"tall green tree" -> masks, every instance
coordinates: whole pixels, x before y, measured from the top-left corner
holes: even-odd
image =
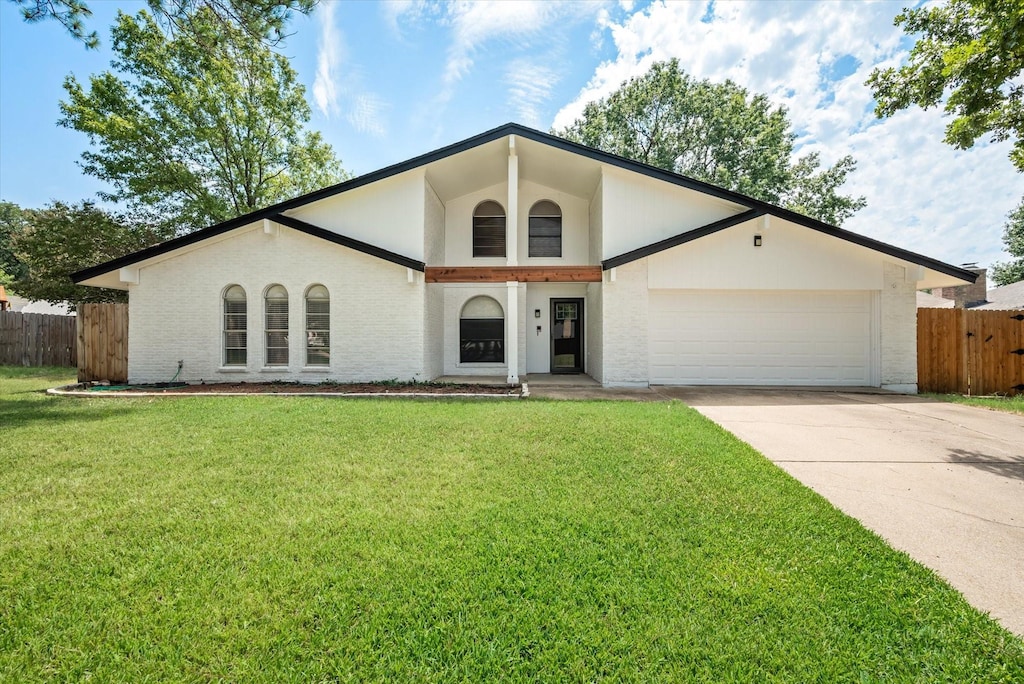
[[[217,20],[227,25],[239,28],[253,37],[276,44],[285,36],[285,27],[292,12],[310,13],[320,0],[146,0],[154,16],[161,18],[170,29],[188,32],[191,28],[191,18],[201,8],[210,10]],[[96,49],[100,43],[97,31],[87,32],[85,23],[93,15],[89,4],[83,0],[10,0],[19,6],[25,21],[31,23],[52,19],[63,25],[72,37],[80,41],[89,49]]]
[[[992,264],[991,276],[996,285],[1005,285],[1024,280],[1024,200],[1010,215],[1004,227],[1003,240],[1007,250],[1013,259],[1009,262]]]
[[[100,194],[103,199],[127,203],[134,209],[173,218],[182,231],[218,222],[344,179],[344,173],[331,148],[318,133],[303,130],[311,115],[302,85],[285,57],[216,20],[210,10],[202,9],[191,19],[193,32],[169,37],[145,10],[134,16],[119,14],[113,32],[114,69],[91,77],[86,88],[73,75],[64,80],[68,98],[60,104],[64,116],[59,124],[86,133],[94,148],[82,154],[84,172],[111,183],[115,191]]]
[[[945,142],[958,149],[971,148],[980,136],[990,135],[993,141],[1013,141],[1009,157],[1019,172],[1024,172],[1024,10],[1024,0],[948,0],[941,4],[903,10],[893,21],[908,34],[918,36],[906,64],[898,68],[875,69],[867,82],[877,102],[875,112],[880,119],[915,105],[927,110],[942,104],[945,113],[952,118],[945,130]],[[1004,230],[1004,243],[1015,261],[993,265],[993,279],[1000,285],[1024,279],[1024,204],[1023,200],[1020,206],[1010,214]]]
[[[55,202],[40,210],[22,210],[24,220],[12,237],[13,251],[26,270],[14,281],[13,288],[23,297],[55,303],[70,302],[75,304],[83,302],[127,301],[127,293],[122,291],[81,286],[72,283],[70,275],[86,266],[104,262],[160,242],[172,236],[167,227],[149,223],[146,219],[126,214],[117,214],[98,208],[92,202],[84,201],[78,204]]]
[[[625,81],[612,95],[587,105],[582,117],[556,135],[593,147],[722,186],[782,206],[838,226],[866,204],[864,198],[841,195],[838,190],[855,167],[855,160],[847,155],[832,167],[822,170],[817,153],[793,160],[795,137],[785,108],[773,106],[765,94],[752,94],[733,82],[716,83],[692,78],[681,69],[677,60],[656,63],[642,76]]]
[[[24,276],[27,272],[27,267],[15,254],[13,241],[15,235],[21,232],[27,221],[25,211],[15,203],[0,200],[0,284],[10,286],[14,280]]]
[[[903,10],[893,22],[908,34],[918,36],[906,65],[896,68],[875,69],[867,82],[876,98],[876,115],[885,117],[915,105],[927,109],[943,104],[945,113],[953,117],[946,129],[945,141],[958,149],[970,148],[980,136],[990,134],[995,141],[1013,140],[1011,159],[1018,169],[1024,171],[1024,86],[1020,79],[1024,63],[1024,2],[1020,0],[948,0],[941,4]]]

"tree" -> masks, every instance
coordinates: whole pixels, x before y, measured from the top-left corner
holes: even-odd
[[[69,98],[61,103],[62,126],[86,133],[95,150],[83,152],[83,171],[113,184],[114,191],[100,194],[106,201],[127,202],[132,209],[175,220],[179,233],[230,218],[344,179],[344,173],[330,146],[315,132],[303,131],[311,113],[303,88],[286,59],[240,31],[224,26],[208,8],[201,8],[190,19],[191,33],[168,37],[145,10],[134,17],[120,13],[112,31],[115,73],[108,71],[92,77],[86,90],[72,74],[64,82]]]
[[[15,203],[0,200],[0,271],[7,276],[6,281],[0,280],[0,284],[8,286],[16,279],[24,276],[27,271],[27,266],[14,254],[13,240],[14,236],[21,231],[26,222],[25,212]]]
[[[1008,220],[1004,228],[1003,240],[1007,250],[1014,259],[1006,263],[997,263],[992,266],[992,279],[998,285],[1005,285],[1024,280],[1024,200],[1020,205],[1008,215]]]
[[[993,141],[1014,140],[1010,158],[1018,170],[1024,171],[1024,87],[1020,79],[1024,63],[1024,4],[1019,0],[948,0],[944,4],[903,11],[893,22],[910,34],[921,34],[911,50],[908,63],[898,68],[875,69],[867,82],[877,102],[875,113],[880,119],[914,105],[929,109],[945,99],[944,112],[954,117],[946,129],[945,141],[956,148],[967,149],[981,136],[991,132]]]
[[[655,63],[645,75],[625,82],[610,96],[586,106],[582,117],[557,135],[599,149],[722,186],[768,202],[775,203],[837,226],[866,204],[865,199],[841,195],[837,192],[856,165],[852,157],[845,157],[832,167],[820,172],[820,159],[816,153],[792,161],[794,137],[785,107],[773,107],[765,94],[750,95],[747,90],[730,81],[719,84],[692,78],[681,69],[677,60]]]
[[[73,302],[127,301],[127,292],[74,285],[69,276],[87,265],[101,263],[160,242],[171,236],[166,229],[125,214],[117,215],[98,208],[92,202],[84,201],[77,205],[55,202],[41,210],[23,210],[25,221],[12,238],[14,252],[27,269],[12,285],[22,297],[54,303]]]
[[[319,0],[146,0],[154,16],[161,18],[171,30],[186,31],[191,30],[191,17],[200,9],[209,9],[217,20],[226,25],[239,27],[251,36],[276,44],[284,38],[284,29],[290,14],[294,11],[309,15]],[[61,23],[75,39],[84,43],[87,48],[94,49],[100,44],[96,30],[86,34],[85,21],[93,15],[88,3],[83,0],[11,0],[20,7],[24,21],[31,23],[49,19]]]

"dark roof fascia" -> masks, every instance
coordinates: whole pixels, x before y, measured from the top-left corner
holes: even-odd
[[[978,275],[949,264],[838,228],[817,220],[742,194],[640,162],[592,148],[514,123],[508,123],[464,140],[373,172],[271,206],[257,211],[75,273],[71,277],[76,283],[102,274],[224,233],[244,225],[277,215],[289,210],[388,178],[510,135],[516,135],[594,160],[706,194],[781,218],[860,245],[973,283]],[[660,245],[682,237],[681,235],[653,244]],[[696,235],[674,244],[682,244],[703,235]],[[622,259],[624,254],[601,263]],[[650,248],[646,247],[633,251],[639,252]],[[628,259],[617,265],[634,260]]]
[[[76,284],[114,270],[188,246],[225,233],[261,219],[247,215],[230,220],[217,225],[157,244],[115,259],[72,273],[70,277]]]
[[[978,279],[978,274],[914,252],[904,249],[849,231],[834,227],[809,217],[786,210],[771,211],[764,207],[758,207],[742,213],[602,261],[603,270],[607,270],[702,237],[712,234],[721,230],[767,214],[789,221],[845,241],[954,277],[973,283]]]
[[[765,203],[730,190],[686,176],[594,148],[517,124],[506,124],[504,135],[513,134],[594,160],[693,190],[748,207],[753,207],[757,204],[772,206]]]
[[[201,241],[230,231],[250,223],[272,218],[286,211],[385,179],[478,146],[501,138],[509,134],[527,130],[516,124],[507,124],[464,140],[414,158],[265,208],[209,227],[79,271],[70,275],[75,284],[97,276]]]
[[[601,265],[603,270],[609,270],[685,243],[765,215],[767,212],[762,209],[751,209],[745,212],[710,223],[703,226],[602,261]]]
[[[915,264],[973,283],[979,277],[975,273],[920,254],[854,233],[770,203],[701,181],[599,150],[516,124],[508,124],[506,134],[515,134],[602,162],[745,206],[758,212],[749,218],[768,214]],[[602,266],[605,270],[718,231],[737,223],[719,226],[715,222],[703,227],[603,261]],[[745,212],[731,218],[735,219],[751,212]]]
[[[977,280],[978,274],[968,270],[886,243],[849,231],[834,227],[799,214],[789,212],[794,218],[783,216],[779,217],[832,236],[935,271],[973,283]]]
[[[354,250],[421,272],[425,272],[425,263],[402,255],[325,229],[306,222],[299,219],[281,214],[270,216],[270,220],[299,231]]]

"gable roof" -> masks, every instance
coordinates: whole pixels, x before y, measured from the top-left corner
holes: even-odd
[[[977,307],[971,307],[977,309],[1024,309],[1024,279],[1017,282],[993,288],[987,291],[987,303]]]
[[[70,276],[77,283],[129,265],[170,252],[260,220],[269,219],[318,237],[422,271],[424,263],[283,215],[287,211],[395,176],[511,135],[518,136],[603,163],[747,207],[748,211],[602,261],[602,268],[606,270],[710,234],[758,216],[768,214],[971,283],[978,277],[973,272],[851,232],[772,204],[702,181],[583,145],[515,123],[508,123],[466,139],[382,169],[306,194],[77,272]],[[303,223],[300,229],[292,222]]]

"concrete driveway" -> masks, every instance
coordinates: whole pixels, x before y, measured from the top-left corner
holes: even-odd
[[[656,388],[656,393],[681,400],[747,442],[834,505],[945,578],[975,606],[990,613],[1010,630],[1024,637],[1024,417],[901,395],[828,391],[685,388]]]

